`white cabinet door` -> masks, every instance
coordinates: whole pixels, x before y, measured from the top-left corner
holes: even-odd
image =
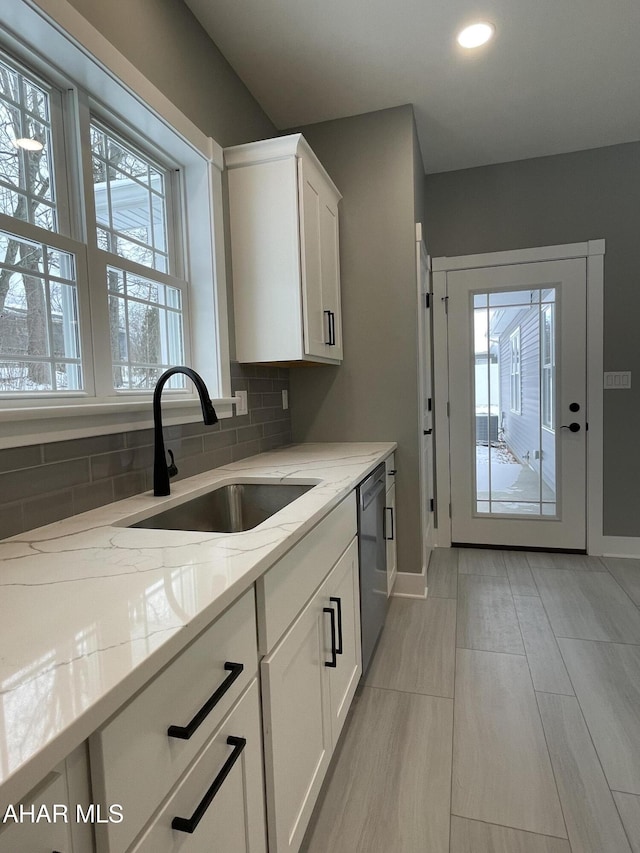
[[[332,737],[334,749],[343,726],[362,672],[360,624],[359,582],[357,539],[354,539],[334,568],[321,590],[329,607],[335,610],[336,639],[338,644],[335,668],[329,668],[329,679]]]
[[[384,533],[386,541],[387,567],[387,594],[391,595],[395,581],[397,572],[396,528],[395,484],[386,491],[385,506],[385,518]]]
[[[212,738],[167,803],[157,815],[131,853],[235,853],[266,853],[266,837],[258,683],[256,678]]]
[[[343,359],[342,340],[338,228],[338,210],[334,195],[329,193],[325,190],[321,197],[320,216],[320,248],[321,282],[323,316],[328,325],[326,338],[327,344],[325,353],[328,358]]]
[[[68,804],[67,788],[63,768],[53,771],[45,781],[39,793],[35,795],[31,802],[23,803],[23,822],[13,822],[11,815],[0,829],[0,853],[62,853],[74,853],[71,838],[71,826],[76,819],[75,804]],[[16,810],[21,807],[16,803]],[[16,817],[21,817],[17,810]],[[54,806],[58,807],[54,813]],[[50,816],[51,822],[46,818]]]
[[[322,611],[325,599],[317,593],[270,655],[261,664],[263,684],[263,718],[265,745],[265,766],[270,853],[296,852],[299,848],[329,763],[332,751],[332,737],[329,702],[328,677],[329,669],[324,664],[331,660],[331,650],[327,640],[329,615]]]
[[[301,258],[300,257],[304,332],[304,354],[315,356],[325,356],[330,338],[330,317],[324,313],[322,286],[322,275],[321,226],[323,218],[323,199],[322,176],[312,163],[298,160],[300,206]]]

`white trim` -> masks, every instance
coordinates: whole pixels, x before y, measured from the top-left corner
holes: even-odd
[[[427,597],[426,572],[424,565],[420,573],[409,573],[397,572],[392,594],[393,597],[413,598],[424,599]]]
[[[0,412],[0,449],[12,448],[106,434],[153,428],[151,399],[145,401],[78,404],[70,404],[49,409],[38,408],[26,409],[5,409]],[[168,425],[202,421],[202,411],[198,400],[174,400],[162,398],[163,424]],[[232,417],[235,398],[212,399],[219,420]]]
[[[587,407],[589,430],[587,436],[587,491],[586,546],[589,554],[599,555],[612,548],[618,549],[613,553],[626,556],[634,554],[640,539],[604,536],[603,527],[603,311],[605,239],[596,239],[579,243],[452,257],[433,258],[434,310],[442,311],[434,325],[434,395],[436,418],[436,476],[439,526],[436,530],[436,545],[441,548],[451,546],[451,522],[442,512],[450,501],[449,426],[446,410],[448,395],[448,360],[447,327],[444,304],[448,271],[586,257],[587,262]]]
[[[433,272],[472,269],[478,267],[489,267],[529,263],[541,261],[560,260],[605,254],[604,240],[591,240],[579,243],[521,249],[490,253],[462,256],[433,258]]]
[[[604,543],[603,499],[604,481],[603,465],[604,445],[603,414],[604,406],[603,372],[604,366],[603,348],[604,334],[603,304],[604,290],[604,241],[598,241],[602,243],[602,252],[588,257],[587,262],[587,411],[589,428],[586,435],[587,441],[587,552],[595,555],[603,553]]]
[[[601,556],[636,558],[640,558],[640,538],[632,537],[602,536],[599,541],[601,550],[592,553]]]
[[[434,383],[433,387],[435,440],[434,445],[435,467],[435,488],[437,524],[434,529],[434,547],[451,547],[451,520],[449,514],[449,505],[451,497],[450,468],[450,449],[449,422],[447,413],[448,393],[448,358],[446,300],[446,272],[434,272],[432,276],[433,286],[433,337]]]

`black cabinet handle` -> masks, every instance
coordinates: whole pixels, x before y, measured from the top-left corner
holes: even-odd
[[[171,725],[168,729],[168,736],[185,740],[189,740],[207,716],[222,698],[243,671],[243,664],[239,663],[225,662],[224,669],[231,673],[216,690],[205,704],[185,727],[175,725]]]
[[[335,346],[336,344],[335,316],[335,312],[330,312],[330,321],[331,319],[330,332],[331,346]]]
[[[172,829],[187,833],[193,833],[233,767],[246,745],[246,738],[230,736],[227,739],[227,744],[234,747],[233,751],[221,769],[219,773],[190,818],[175,817],[172,821]]]
[[[394,528],[394,511],[393,507],[385,507],[385,522],[383,532],[383,538],[389,541],[394,540],[395,533]],[[388,537],[386,534],[386,512],[390,511],[391,533]]]
[[[341,599],[338,597],[330,597],[330,601],[337,605],[337,615],[338,637],[338,644],[336,648],[336,654],[341,655],[343,654],[343,642],[342,619]]]
[[[331,310],[324,310],[322,314],[327,315],[327,330],[329,339],[324,341],[325,345],[332,345],[331,322]]]
[[[330,614],[331,634],[331,650],[332,660],[329,662],[325,662],[326,667],[336,668],[337,666],[336,632],[335,613],[334,609],[331,607],[325,607],[322,612]]]
[[[393,476],[397,474],[397,469],[392,469],[388,472],[388,476]]]

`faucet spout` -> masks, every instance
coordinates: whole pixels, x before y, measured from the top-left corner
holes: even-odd
[[[168,369],[159,377],[154,391],[153,402],[154,436],[154,496],[166,496],[170,494],[169,469],[167,465],[165,451],[162,428],[161,403],[161,396],[164,386],[169,378],[176,373],[182,373],[192,380],[199,396],[205,425],[213,425],[219,421],[212,403],[208,390],[201,376],[191,368],[183,366],[176,366]]]

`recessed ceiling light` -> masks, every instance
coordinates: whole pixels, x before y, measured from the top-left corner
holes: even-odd
[[[28,151],[41,151],[44,147],[43,143],[35,139],[31,138],[16,138],[13,144],[17,147],[22,148]]]
[[[457,36],[457,40],[460,45],[465,48],[473,48],[478,47],[490,40],[493,36],[495,32],[495,28],[493,24],[486,22],[478,22],[463,29]]]

